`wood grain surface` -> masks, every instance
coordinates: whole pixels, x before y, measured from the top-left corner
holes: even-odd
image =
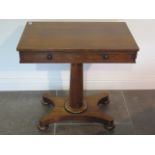
[[[138,51],[138,47],[135,41],[126,24],[127,23],[119,22],[28,22],[26,25],[25,29],[22,36],[17,48],[18,51],[54,51],[64,52],[67,51],[76,51],[80,52],[87,51],[95,51],[99,50],[108,51],[121,51],[125,52],[132,51],[136,52]]]

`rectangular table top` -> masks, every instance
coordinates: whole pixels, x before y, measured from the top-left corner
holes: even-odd
[[[127,23],[121,22],[28,22],[25,28],[17,48],[17,50],[21,52],[24,51],[31,52],[31,51],[35,52],[42,51],[62,51],[62,52],[75,50],[80,52],[81,51],[85,51],[89,50],[91,51],[95,50],[114,51],[122,51],[126,52],[130,51],[137,52],[139,48],[138,47],[135,41],[126,24]]]

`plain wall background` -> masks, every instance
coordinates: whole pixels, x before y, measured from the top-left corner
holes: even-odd
[[[84,75],[85,89],[141,89],[155,89],[155,28],[155,20],[109,20],[112,21],[123,21],[127,22],[127,24],[137,43],[140,48],[138,55],[136,64],[85,64],[84,69]],[[25,24],[28,20],[0,20],[0,90],[43,90],[52,89],[50,90],[59,89],[68,89],[69,85],[70,65],[68,64],[19,64],[19,56],[16,50],[17,45],[24,28]]]

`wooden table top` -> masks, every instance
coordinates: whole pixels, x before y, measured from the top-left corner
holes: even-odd
[[[25,28],[17,48],[17,50],[21,52],[24,51],[29,51],[27,52],[34,51],[32,52],[39,51],[70,51],[74,50],[79,51],[95,50],[114,51],[122,51],[126,52],[130,51],[137,52],[139,48],[138,47],[135,41],[126,24],[127,23],[119,22],[28,22]]]

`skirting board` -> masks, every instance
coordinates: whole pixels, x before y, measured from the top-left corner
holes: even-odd
[[[35,90],[68,90],[69,88],[69,74],[65,73],[58,76],[57,74],[50,74],[50,76],[46,73],[21,73],[20,71],[20,74],[10,73],[0,73],[0,91],[14,91]],[[92,73],[92,75],[86,75],[84,79],[84,89],[87,90],[120,90],[141,89],[155,89],[155,75],[154,75],[150,77],[147,75],[147,77],[142,75],[136,76],[126,76],[127,78],[122,77],[121,75],[113,76],[104,75],[96,76],[94,76],[99,74],[96,74]]]

